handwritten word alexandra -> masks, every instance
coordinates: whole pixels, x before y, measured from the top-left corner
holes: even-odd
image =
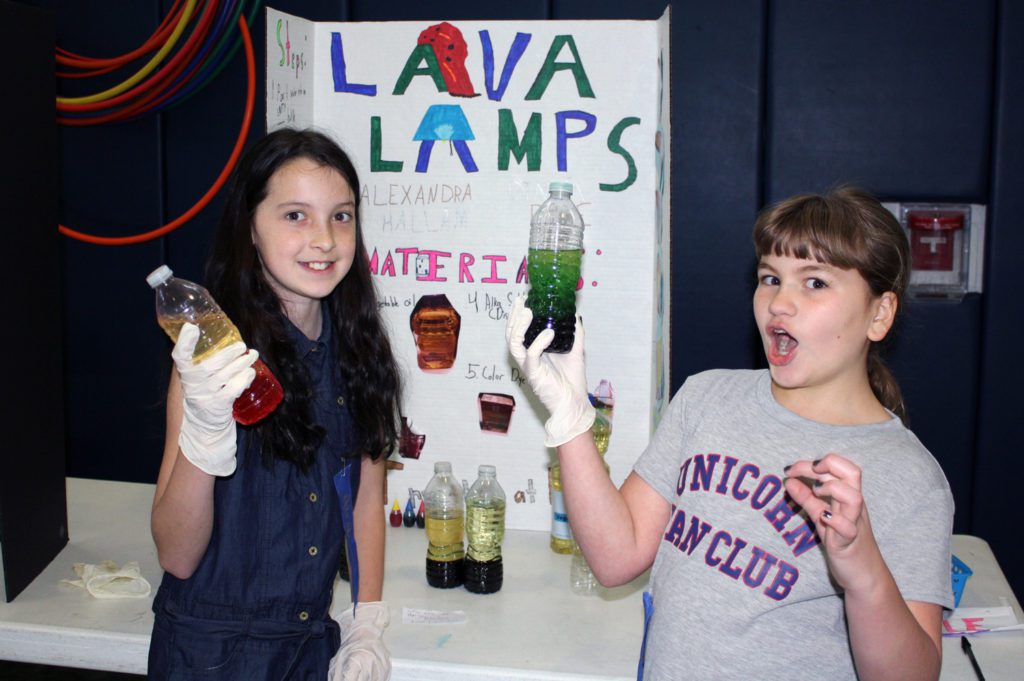
[[[374,206],[409,206],[454,203],[465,203],[472,200],[472,188],[470,184],[444,184],[440,183],[428,185],[398,184],[393,183],[385,185],[363,185],[360,192],[361,201]]]
[[[513,110],[505,107],[496,111],[477,109],[468,113],[458,104],[434,104],[427,107],[411,140],[418,143],[415,169],[417,173],[427,173],[435,142],[445,142],[456,153],[465,171],[470,174],[479,170],[470,143],[475,140],[474,125],[496,125],[498,130],[495,160],[497,171],[508,171],[513,158],[532,172],[541,170],[544,123],[540,112],[530,112],[521,135]],[[403,96],[415,78],[428,78],[438,93],[468,99],[480,96],[465,65],[470,48],[458,28],[446,22],[426,28],[420,35],[394,85],[391,95]],[[545,59],[523,101],[542,100],[554,76],[564,73],[573,79],[578,97],[585,100],[596,98],[573,35],[556,35],[552,40]],[[496,57],[489,31],[481,30],[479,34],[484,87],[488,100],[502,102],[518,63],[533,39],[532,34],[517,32],[496,81]],[[574,106],[554,113],[554,139],[558,172],[567,172],[569,165],[569,142],[592,136],[600,125],[597,116]],[[598,183],[601,191],[621,192],[636,182],[637,172],[634,157],[622,143],[626,129],[641,124],[641,118],[629,116],[612,123],[606,137],[607,149],[626,163],[626,177],[617,182]],[[350,79],[342,32],[331,32],[331,62],[334,93],[377,97],[377,84],[357,83]],[[372,172],[402,172],[406,161],[383,159],[384,128],[382,116],[370,116],[370,168]],[[571,59],[559,61],[562,51],[568,51]],[[371,60],[372,55],[359,55]]]

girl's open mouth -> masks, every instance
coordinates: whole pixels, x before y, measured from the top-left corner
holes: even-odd
[[[769,330],[770,336],[770,340],[768,354],[768,360],[771,364],[780,365],[788,364],[794,357],[796,348],[799,344],[797,340],[783,329],[776,328]]]

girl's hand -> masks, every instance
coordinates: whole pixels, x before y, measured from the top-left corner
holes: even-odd
[[[800,505],[815,524],[818,535],[824,545],[832,576],[844,590],[871,589],[878,567],[884,563],[872,532],[865,503],[861,491],[861,469],[846,458],[830,453],[816,461],[800,460],[785,469],[786,476],[785,487],[790,496]]]
[[[227,476],[234,472],[236,465],[236,429],[232,414],[234,401],[253,381],[256,371],[251,367],[259,357],[255,350],[247,350],[243,342],[232,343],[195,365],[192,360],[194,349],[200,337],[199,327],[186,322],[181,328],[172,356],[181,379],[183,399],[183,414],[179,438],[179,447],[186,458],[203,472],[216,476]]]
[[[541,331],[528,349],[524,345],[524,338],[532,320],[532,311],[525,306],[525,296],[519,294],[515,301],[506,326],[506,338],[510,352],[536,395],[549,411],[550,417],[545,424],[546,437],[545,446],[557,447],[590,430],[595,418],[595,411],[588,398],[584,357],[584,335],[582,323],[577,314],[574,345],[568,354],[545,354],[544,351],[554,339],[554,330],[548,329]]]

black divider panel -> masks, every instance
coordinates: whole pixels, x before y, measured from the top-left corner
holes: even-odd
[[[5,165],[4,181],[0,184],[0,199],[5,208],[5,257],[0,273],[0,286],[4,292],[7,325],[0,339],[0,352],[4,359],[4,398],[0,418],[4,454],[0,463],[0,552],[3,558],[3,582],[0,589],[8,601],[14,599],[56,555],[68,540],[65,484],[62,318],[56,196],[59,191],[56,131],[52,111],[54,97],[52,52],[54,39],[54,18],[52,13],[0,0],[0,41],[19,57],[18,68],[5,70],[0,80],[3,91],[10,94],[0,111],[0,155]]]

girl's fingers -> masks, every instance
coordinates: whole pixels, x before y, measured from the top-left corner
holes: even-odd
[[[794,477],[805,478],[811,481],[824,481],[833,479],[837,477],[827,472],[819,472],[814,469],[814,465],[818,462],[809,460],[799,460],[784,469],[784,474],[789,477]]]
[[[785,479],[784,484],[786,491],[793,500],[803,508],[809,518],[815,521],[824,511],[829,510],[830,506],[827,502],[816,497],[811,488],[806,483],[799,479],[794,477]]]
[[[839,513],[824,512],[818,518],[819,527],[823,525],[830,529],[838,535],[844,540],[842,544],[849,544],[857,537],[858,529],[856,521],[850,519]]]
[[[860,490],[861,476],[861,470],[854,463],[843,457],[833,453],[829,453],[812,463],[811,471],[817,475],[827,474],[843,480],[848,484]]]
[[[863,503],[863,498],[860,491],[839,480],[834,479],[814,486],[812,490],[815,496],[823,499],[828,498],[838,507],[830,509],[835,513],[839,513],[854,521],[859,517]]]
[[[861,471],[855,464],[840,456],[830,453],[815,461],[801,460],[795,462],[784,469],[784,474],[790,478],[804,478],[819,485],[823,485],[832,481],[838,480],[859,493],[861,486]]]

